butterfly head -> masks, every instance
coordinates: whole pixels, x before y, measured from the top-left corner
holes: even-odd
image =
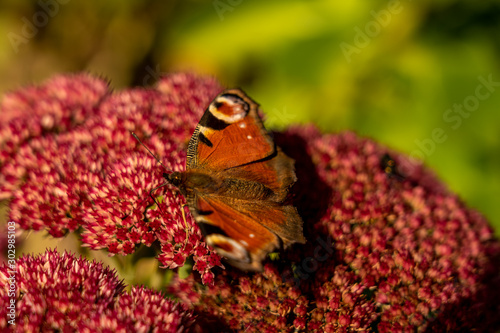
[[[219,182],[210,175],[206,173],[197,171],[188,171],[184,172],[173,172],[169,174],[164,173],[163,176],[169,183],[175,186],[181,190],[181,193],[185,194],[190,193],[195,190],[206,194],[211,193],[215,193],[220,186]]]
[[[169,174],[165,173],[164,172],[163,176],[169,183],[177,187],[181,187],[181,185],[185,182],[185,178],[181,172],[173,172]]]

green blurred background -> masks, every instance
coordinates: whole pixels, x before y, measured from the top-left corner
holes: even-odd
[[[227,87],[239,86],[260,103],[268,116],[267,127],[279,129],[294,123],[315,123],[325,132],[353,130],[393,148],[421,158],[455,191],[471,206],[484,213],[500,232],[500,111],[500,1],[483,0],[479,2],[447,0],[429,1],[283,1],[245,0],[185,1],[67,0],[1,0],[0,5],[0,93],[65,72],[89,71],[110,79],[114,88],[152,85],[159,75],[173,71],[186,70],[215,76]],[[440,138],[445,142],[435,142],[432,132],[437,128],[442,128]],[[454,104],[465,104],[462,115],[453,111]],[[479,77],[494,82],[488,87],[478,87],[483,83]]]

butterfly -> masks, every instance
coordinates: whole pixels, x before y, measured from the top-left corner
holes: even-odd
[[[295,243],[305,243],[302,227],[303,222],[295,207],[285,203],[289,189],[297,180],[294,169],[294,161],[283,153],[275,144],[270,134],[265,128],[259,115],[259,105],[251,99],[241,89],[228,89],[219,94],[209,105],[196,128],[188,144],[187,151],[186,169],[182,172],[163,173],[167,182],[177,187],[184,196],[191,213],[204,235],[206,243],[210,246],[230,264],[244,271],[261,271],[263,261],[270,252],[286,248]]]

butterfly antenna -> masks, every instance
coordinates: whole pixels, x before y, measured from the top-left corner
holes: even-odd
[[[185,223],[186,239],[184,246],[184,250],[188,242],[189,237],[189,233],[188,228],[189,230],[188,224],[185,213],[184,209],[186,206],[184,203],[181,207],[181,211],[184,223]]]
[[[163,163],[154,155],[151,151],[138,137],[134,132],[131,132],[132,135],[151,155],[152,156],[156,159],[159,164],[161,165],[166,169],[167,169]],[[163,184],[158,186],[152,189],[149,193],[149,194],[151,198],[157,206],[160,211],[161,211],[163,215],[164,213],[161,208],[158,201],[153,197],[152,192],[157,190],[157,189],[167,185],[169,183],[165,183]]]
[[[164,213],[161,208],[159,204],[155,198],[153,197],[152,192],[157,190],[157,189],[162,187],[168,185],[168,183],[164,183],[164,184],[158,186],[152,189],[149,193],[150,196],[157,206],[160,211],[161,211],[163,215]]]
[[[159,162],[157,163],[161,164],[165,169],[166,170],[168,170],[164,164],[154,155],[151,151],[138,137],[134,132],[130,132],[138,142]],[[157,206],[162,213],[164,214],[159,204],[155,198],[153,197],[152,192],[155,191],[160,188],[168,185],[168,182],[151,189],[149,193],[150,196]],[[181,210],[184,222],[185,222],[186,230],[186,243],[189,235],[188,232],[188,226],[186,216],[185,218],[184,206],[182,206]]]
[[[166,169],[164,170],[168,170],[165,166],[160,160],[160,159],[155,156],[151,151],[138,137],[134,132],[131,132],[131,133],[138,142],[154,157],[160,165],[161,165]]]

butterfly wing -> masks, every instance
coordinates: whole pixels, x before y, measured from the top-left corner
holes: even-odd
[[[251,270],[258,271],[262,270],[262,262],[267,254],[283,246],[285,248],[295,242],[304,243],[305,241],[302,235],[302,221],[293,206],[282,206],[276,203],[271,204],[260,201],[251,201],[214,195],[194,195],[189,197],[191,212],[205,235],[205,239],[208,244],[215,248],[217,252],[226,258],[230,264],[244,270]]]
[[[244,179],[250,181],[256,181],[264,185],[274,192],[274,196],[268,199],[280,203],[284,201],[288,193],[289,188],[294,184],[297,179],[294,170],[294,160],[285,155],[278,147],[276,152],[277,153],[270,158],[265,160],[244,165],[226,171],[226,176],[231,178]]]
[[[208,107],[193,134],[189,143],[187,153],[187,169],[199,167],[217,170],[224,170],[267,158],[276,153],[274,142],[264,127],[258,113],[258,105],[239,89],[229,89],[218,95]]]

